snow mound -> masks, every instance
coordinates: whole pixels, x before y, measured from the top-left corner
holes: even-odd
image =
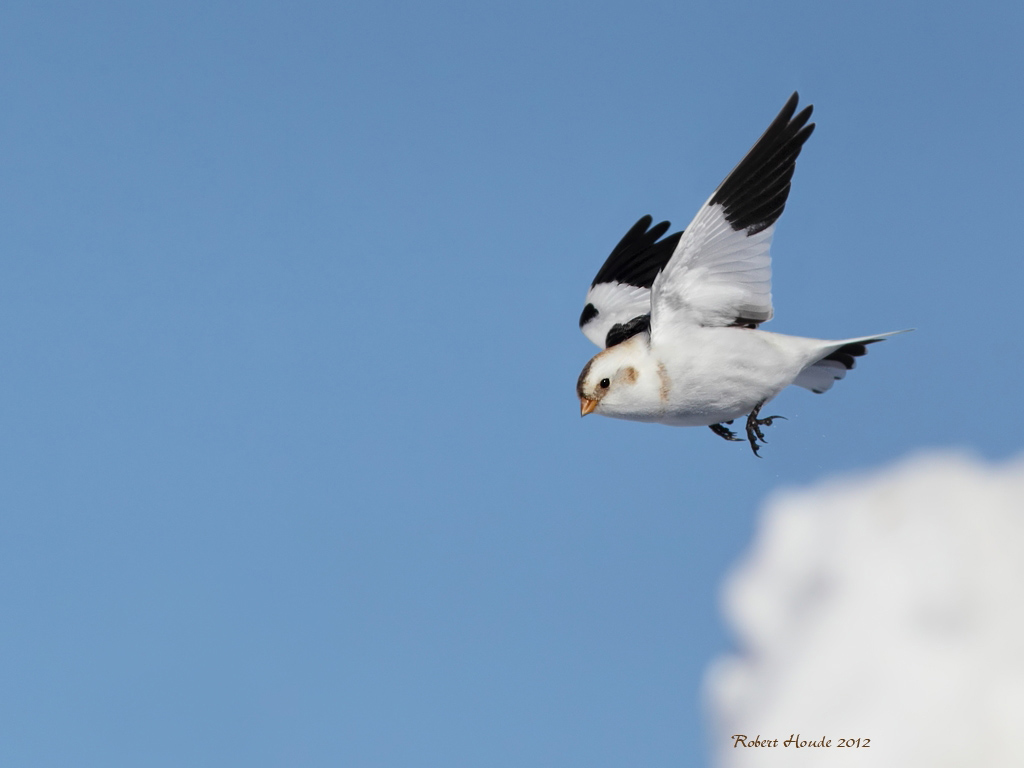
[[[768,503],[751,551],[726,582],[723,610],[738,639],[738,654],[715,661],[707,675],[707,695],[712,721],[712,750],[718,766],[851,766],[1019,768],[1024,765],[1024,459],[994,467],[960,455],[929,455],[859,478],[830,481],[812,489],[779,493]],[[830,741],[829,746],[786,747],[783,742],[798,734],[801,741]],[[733,746],[739,734],[745,743],[778,741],[775,746]],[[860,740],[860,746],[840,747],[840,740]]]

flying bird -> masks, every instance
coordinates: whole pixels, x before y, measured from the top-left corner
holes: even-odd
[[[814,128],[811,105],[796,113],[799,95],[795,92],[761,137],[715,191],[685,230],[664,236],[671,225],[666,221],[653,226],[651,216],[643,216],[618,243],[592,282],[579,322],[582,332],[602,350],[585,365],[576,384],[582,415],[595,413],[609,417],[677,426],[707,426],[725,440],[742,441],[727,425],[746,415],[746,437],[755,455],[765,439],[762,429],[781,416],[760,417],[760,408],[791,384],[822,394],[847,373],[869,345],[901,331],[842,340],[820,340],[761,331],[758,326],[772,318],[770,248],[775,225],[785,208],[797,157]]]

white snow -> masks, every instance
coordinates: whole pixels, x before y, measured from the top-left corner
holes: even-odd
[[[778,494],[768,503],[752,548],[729,578],[724,591],[724,612],[737,637],[738,654],[715,661],[706,678],[712,729],[712,749],[718,766],[852,766],[1021,768],[1024,764],[1024,458],[995,467],[963,455],[921,456],[881,471]],[[776,747],[733,747],[735,734],[778,740]],[[831,747],[784,747],[784,741],[797,733],[806,740],[831,739]],[[861,739],[861,747],[839,748],[839,739]]]

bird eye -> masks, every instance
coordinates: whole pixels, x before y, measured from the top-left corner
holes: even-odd
[[[599,384],[601,388],[607,389],[610,385],[610,380],[607,378],[605,378],[601,380]]]

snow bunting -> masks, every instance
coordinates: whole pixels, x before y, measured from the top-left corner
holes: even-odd
[[[746,436],[755,455],[764,439],[761,427],[770,426],[777,416],[759,418],[760,408],[792,383],[822,394],[854,367],[854,358],[865,354],[867,345],[881,340],[893,333],[834,341],[791,336],[757,330],[772,317],[769,250],[776,222],[784,210],[797,157],[814,128],[811,105],[795,115],[799,96],[795,92],[763,135],[707,201],[685,231],[662,237],[670,226],[666,221],[652,227],[651,216],[641,218],[616,246],[592,282],[580,320],[581,331],[603,350],[586,364],[576,384],[582,416],[594,412],[609,417],[679,426],[707,426],[724,439],[742,441],[725,425],[746,415]]]

